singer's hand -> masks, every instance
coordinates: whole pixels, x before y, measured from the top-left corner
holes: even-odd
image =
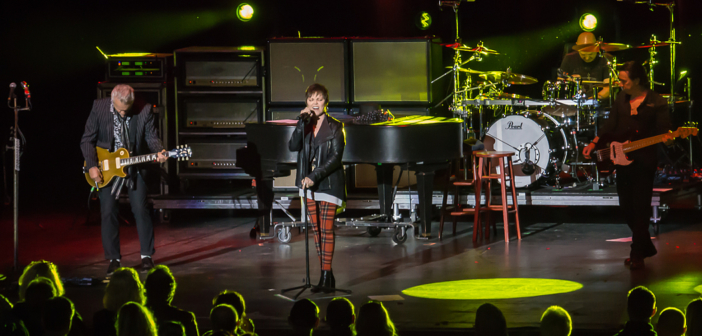
[[[314,182],[310,179],[311,178],[305,177],[301,182],[303,188],[309,188],[313,186],[314,184]]]
[[[311,108],[309,107],[304,107],[306,108],[302,110],[300,114],[303,115],[307,114],[308,115],[311,117],[314,114]]]

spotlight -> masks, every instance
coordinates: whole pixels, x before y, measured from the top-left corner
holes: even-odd
[[[246,22],[252,19],[254,12],[253,7],[250,5],[246,3],[242,3],[237,7],[236,11],[237,17],[240,21]]]
[[[597,19],[594,14],[584,13],[580,18],[579,23],[582,30],[589,32],[594,31],[597,25]]]
[[[432,22],[432,18],[430,14],[426,12],[421,12],[416,16],[415,21],[415,23],[418,28],[422,30],[426,30],[431,26]]]

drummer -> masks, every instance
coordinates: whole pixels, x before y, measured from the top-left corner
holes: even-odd
[[[611,54],[604,54],[607,59],[598,57],[598,52],[587,52],[579,50],[567,54],[564,58],[559,69],[559,76],[562,74],[585,80],[596,81],[602,81],[609,84],[610,75],[606,60],[612,60]],[[578,45],[589,44],[593,44],[597,42],[594,34],[587,32],[583,32],[578,37],[576,44],[572,49],[576,49]],[[606,86],[597,93],[598,99],[604,99],[609,97],[610,93],[609,86]],[[593,86],[585,84],[584,86],[589,97]]]

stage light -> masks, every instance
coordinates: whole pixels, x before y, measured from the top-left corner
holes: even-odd
[[[254,12],[253,7],[250,5],[246,3],[242,3],[237,7],[236,12],[238,19],[244,22],[246,22],[252,19]]]
[[[594,30],[597,26],[597,18],[592,14],[586,13],[581,16],[579,21],[581,29],[585,31],[590,32]]]
[[[405,295],[423,298],[455,300],[484,300],[507,299],[531,297],[558,294],[572,292],[581,289],[584,285],[572,281],[553,279],[529,278],[496,278],[494,279],[478,279],[451,281],[427,284],[410,288],[402,291]]]
[[[420,12],[417,16],[415,20],[415,23],[418,28],[422,30],[426,30],[430,27],[432,23],[432,19],[429,13],[425,12]]]

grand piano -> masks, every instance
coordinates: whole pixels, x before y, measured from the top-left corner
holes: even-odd
[[[375,164],[377,177],[380,211],[389,221],[392,213],[392,173],[395,165],[407,166],[416,173],[417,181],[419,216],[421,220],[420,238],[430,238],[431,225],[433,183],[435,171],[447,168],[447,163],[462,156],[462,124],[460,120],[426,116],[411,116],[372,124],[356,124],[349,120],[345,121],[346,144],[342,160],[343,165],[361,163]],[[296,168],[297,152],[288,151],[288,142],[296,125],[271,121],[262,123],[249,123],[245,125],[247,136],[247,147],[237,152],[237,164],[256,180],[258,203],[258,208],[262,217],[259,228],[261,237],[270,236],[271,214],[274,197],[273,190],[273,177],[290,176],[290,170]]]

